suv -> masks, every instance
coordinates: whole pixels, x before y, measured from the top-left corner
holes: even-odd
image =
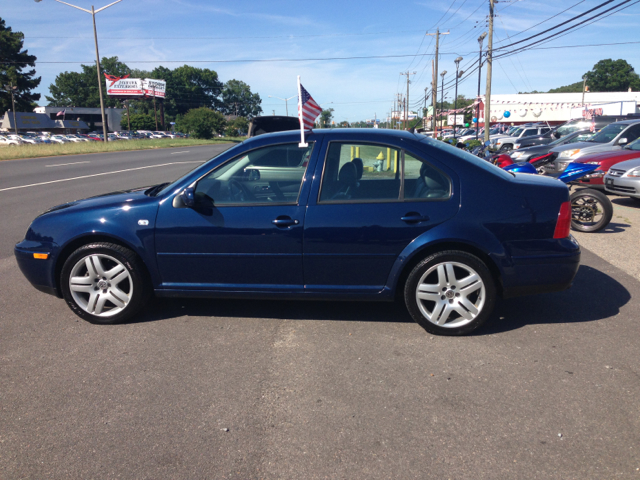
[[[549,132],[551,128],[547,126],[532,126],[528,127],[522,127],[515,130],[512,134],[512,136],[503,137],[497,139],[495,148],[501,151],[507,151],[513,149],[514,145],[520,141],[520,138],[541,135]]]
[[[587,141],[556,147],[550,151],[554,156],[554,161],[544,166],[545,172],[550,174],[563,172],[566,168],[568,164],[585,155],[621,149],[624,146],[640,138],[640,119],[635,119],[611,123],[606,126]]]

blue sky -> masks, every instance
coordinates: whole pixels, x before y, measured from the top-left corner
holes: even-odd
[[[296,76],[301,75],[303,85],[323,108],[335,108],[334,119],[353,121],[389,115],[395,93],[407,91],[401,71],[418,72],[411,77],[410,104],[418,101],[430,85],[433,38],[424,35],[437,27],[451,34],[442,37],[439,69],[449,71],[445,81],[453,79],[454,59],[462,55],[461,69],[478,58],[477,38],[485,29],[489,0],[395,2],[372,0],[301,2],[278,0],[263,2],[240,0],[233,2],[189,0],[125,0],[96,15],[101,57],[116,56],[133,68],[151,69],[158,65],[174,68],[186,64],[217,71],[221,80],[240,79],[261,95],[264,114],[285,114],[284,102],[267,96],[289,97],[296,94]],[[57,74],[64,71],[79,71],[80,64],[95,61],[91,15],[50,0],[0,0],[0,15],[13,30],[25,33],[25,47],[42,62],[72,62],[68,63],[38,63],[36,68],[43,81],[37,92],[43,94],[40,104],[46,105],[44,97]],[[535,90],[541,91],[575,82],[599,60],[606,58],[625,59],[640,72],[640,44],[564,49],[529,50],[494,62],[492,92],[496,94]],[[526,38],[599,4],[603,0],[573,0],[545,3],[535,0],[512,0],[498,3],[496,10],[494,47]],[[640,41],[635,33],[640,19],[640,4],[630,8],[548,43],[544,47]],[[233,60],[309,59],[359,56],[401,56],[405,57],[293,62],[219,62]],[[475,97],[478,77],[475,73],[459,85],[459,94]],[[90,9],[92,2],[85,0],[70,0],[73,4]],[[540,25],[533,26],[577,3],[575,7]],[[295,108],[294,98],[289,104],[291,115]],[[111,2],[93,3],[97,9]],[[485,74],[483,69],[482,92],[485,87]]]

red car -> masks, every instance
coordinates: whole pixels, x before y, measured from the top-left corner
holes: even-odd
[[[574,161],[576,163],[599,164],[600,166],[592,173],[583,177],[578,180],[579,184],[587,185],[592,188],[604,190],[604,185],[603,178],[611,166],[624,161],[633,159],[640,158],[640,141],[635,141],[620,150],[598,153],[586,155]]]

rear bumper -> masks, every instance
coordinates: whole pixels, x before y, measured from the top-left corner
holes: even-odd
[[[555,253],[546,255],[538,255],[516,256],[512,257],[512,266],[505,270],[505,274],[503,278],[503,298],[509,298],[519,296],[560,291],[571,287],[574,278],[579,268],[581,253],[579,245],[575,239],[571,237],[556,241]]]

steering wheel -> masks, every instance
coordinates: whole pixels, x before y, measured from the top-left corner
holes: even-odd
[[[240,182],[236,180],[229,180],[228,184],[229,190],[230,199],[236,202],[242,203],[256,199],[251,192]]]

